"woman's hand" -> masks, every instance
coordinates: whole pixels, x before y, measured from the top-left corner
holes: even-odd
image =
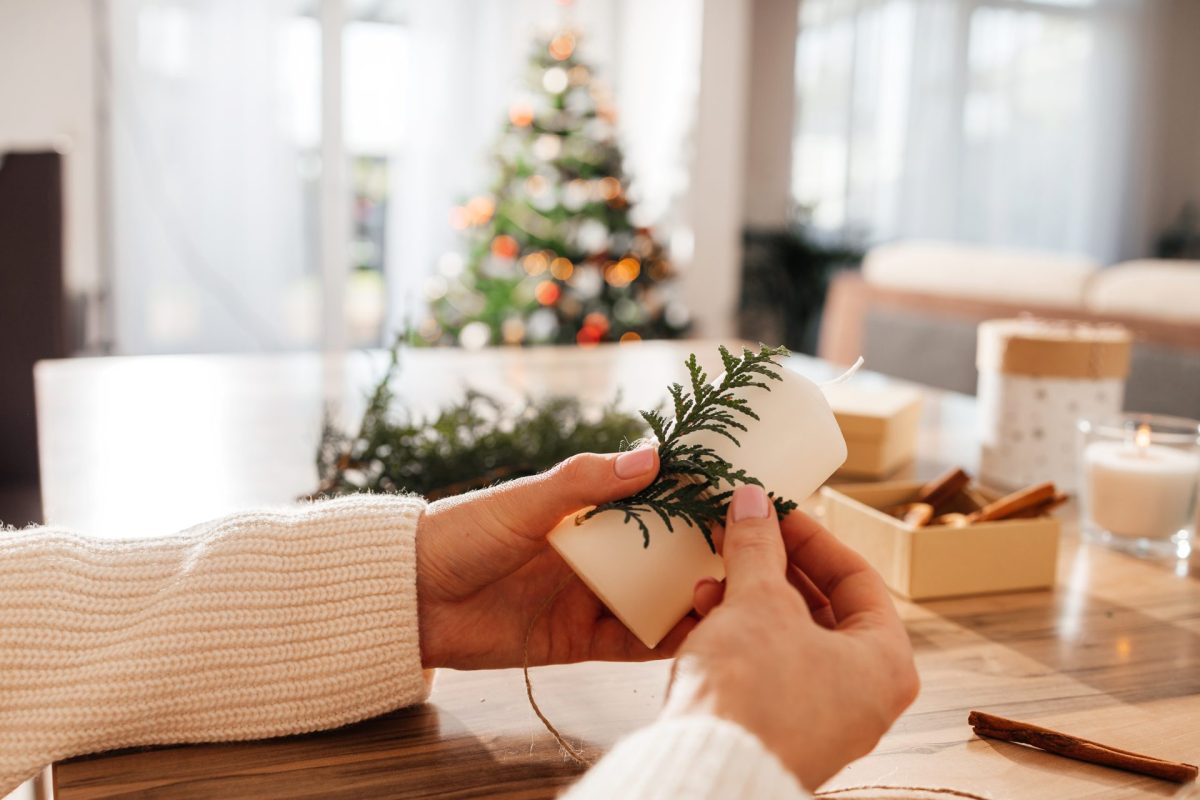
[[[419,522],[417,536],[417,593],[422,660],[425,667],[486,668],[521,666],[527,627],[539,609],[572,574],[568,566],[547,544],[545,537],[562,518],[585,507],[627,496],[647,486],[658,472],[657,451],[651,446],[619,454],[578,454],[545,473],[430,504]],[[645,660],[670,656],[697,621],[685,618],[653,651],[639,642],[578,579],[571,579],[537,621],[529,641],[529,664],[566,663],[587,660]]]
[[[724,585],[710,579],[698,582],[695,593],[696,609],[704,618],[680,650],[664,710],[666,716],[709,714],[732,720],[758,736],[812,791],[851,761],[868,753],[917,694],[919,684],[908,639],[880,577],[857,555],[807,516],[794,512],[781,523],[760,487],[738,487],[731,504],[722,547],[728,576]]]

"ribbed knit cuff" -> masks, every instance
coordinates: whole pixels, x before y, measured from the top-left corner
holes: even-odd
[[[51,528],[8,533],[0,546],[0,746],[0,793],[46,764],[73,755],[128,746],[262,738],[336,727],[421,701],[429,691],[421,666],[417,618],[415,533],[425,502],[415,497],[358,495],[284,509],[239,514],[201,525],[175,536],[143,541],[96,541]]]
[[[698,715],[659,721],[623,739],[565,795],[566,800],[620,797],[629,800],[665,800],[684,797],[694,800],[753,797],[757,800],[795,800],[809,797],[795,777],[757,738],[735,723],[709,716]]]

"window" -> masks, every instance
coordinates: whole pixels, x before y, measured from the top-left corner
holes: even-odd
[[[794,140],[793,198],[817,227],[852,231],[874,241],[903,237],[928,237],[1076,252],[1103,258],[1115,257],[1123,246],[1122,195],[1128,177],[1138,51],[1139,4],[1118,0],[807,0],[802,3],[796,79],[798,107]]]
[[[100,50],[105,54],[108,149],[106,184],[115,348],[120,353],[304,349],[324,344],[375,345],[415,318],[423,301],[422,285],[441,259],[463,246],[448,220],[451,208],[492,181],[489,155],[525,68],[535,33],[552,25],[579,25],[588,56],[619,97],[622,141],[646,223],[658,224],[664,239],[686,228],[688,139],[698,83],[700,7],[691,0],[659,0],[646,4],[588,0],[568,5],[511,0],[252,0],[110,0]],[[345,199],[322,176],[322,160],[333,149],[345,171]],[[322,58],[332,23],[340,29],[340,57]],[[336,309],[323,300],[339,296]]]
[[[321,303],[326,287],[321,264],[322,203],[321,158],[322,114],[322,22],[317,3],[277,0],[248,3],[220,0],[199,4],[177,0],[116,0],[109,4],[110,219],[118,352],[144,352],[281,349],[317,346],[321,341]],[[354,347],[381,344],[387,304],[386,271],[398,167],[405,143],[402,89],[407,78],[408,40],[401,7],[387,1],[349,4],[342,34],[342,128],[349,194],[344,203],[350,231],[342,288],[346,342]]]

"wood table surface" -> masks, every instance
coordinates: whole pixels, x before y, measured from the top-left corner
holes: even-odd
[[[1079,540],[1068,508],[1057,589],[922,603],[897,602],[913,642],[923,685],[920,697],[871,754],[842,771],[824,789],[866,785],[950,787],[992,798],[1170,797],[1179,787],[1152,779],[1063,759],[1020,746],[974,738],[965,720],[972,707],[1033,722],[1121,747],[1194,763],[1200,760],[1200,572],[1194,560],[1145,562]],[[337,402],[343,420],[355,417],[367,388],[386,362],[382,353],[363,353],[336,360],[313,355],[148,357],[43,362],[36,371],[45,510],[49,521],[103,536],[152,536],[248,506],[289,501],[316,485],[313,458],[325,402]],[[49,784],[57,798],[360,797],[550,797],[579,774],[528,708],[520,670],[461,672],[440,671],[429,703],[338,730],[277,740],[122,751],[55,764]],[[428,409],[457,397],[467,385],[512,399],[549,392],[569,392],[600,401],[619,389],[630,408],[655,404],[667,382],[683,377],[682,358],[694,348],[709,367],[716,362],[713,343],[687,342],[579,349],[411,352],[404,355],[397,390],[412,407]],[[662,699],[668,664],[590,664],[533,669],[534,686],[543,710],[569,739],[596,759],[621,736],[652,720]],[[906,471],[924,478],[947,464],[976,465],[973,399],[931,390],[927,392],[918,461]],[[796,357],[791,366],[821,380],[835,372],[827,364]],[[837,797],[925,797],[924,793],[863,790]],[[855,380],[886,383],[888,379],[866,373]]]

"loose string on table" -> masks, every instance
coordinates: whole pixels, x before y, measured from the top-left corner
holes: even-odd
[[[889,791],[896,792],[903,791],[966,798],[970,800],[994,800],[993,798],[958,789],[942,787],[934,787],[891,785],[875,785],[870,784],[838,788],[815,792],[813,797],[826,797],[864,791]]]
[[[584,767],[590,767],[592,762],[586,759],[581,751],[570,744],[560,732],[543,713],[535,699],[529,672],[530,663],[529,652],[529,644],[536,624],[562,592],[564,591],[574,578],[574,573],[569,573],[557,587],[542,603],[531,619],[526,631],[523,650],[523,673],[528,701],[535,714],[562,749],[573,761]]]
[[[524,639],[522,668],[528,702],[535,714],[563,751],[574,761],[585,768],[592,766],[592,762],[585,757],[581,750],[572,745],[542,711],[535,698],[529,671],[530,665],[529,646],[535,626],[557,598],[570,584],[575,577],[574,573],[569,573],[550,595],[545,598],[530,620]],[[861,785],[814,792],[814,797],[828,797],[858,791],[917,791],[929,794],[937,794],[962,798],[969,800],[994,800],[991,798],[965,791],[942,787],[898,786],[880,785]]]
[[[535,698],[529,671],[530,665],[529,646],[535,626],[557,598],[570,584],[575,576],[571,572],[545,599],[532,617],[526,631],[523,649],[523,675],[528,701],[535,714],[563,751],[575,762],[584,768],[592,766],[593,762],[587,759],[581,750],[572,745],[542,711]],[[814,792],[814,797],[828,797],[858,791],[917,791],[929,794],[937,794],[962,798],[969,800],[994,800],[991,798],[965,791],[942,787],[898,786],[880,785],[861,785]]]

